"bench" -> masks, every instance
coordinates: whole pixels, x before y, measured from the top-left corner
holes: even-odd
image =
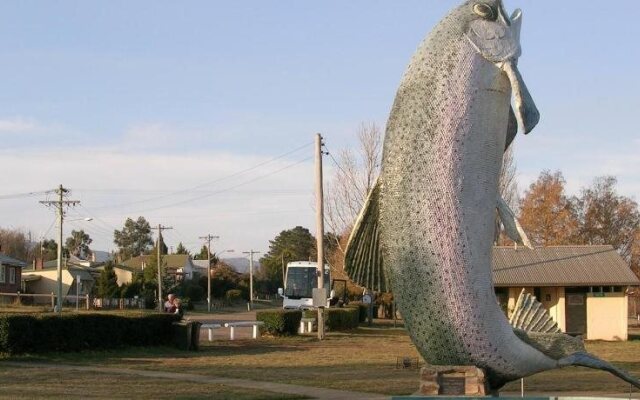
[[[213,340],[213,330],[216,329],[220,328],[223,326],[221,324],[211,323],[205,323],[201,325],[201,329],[208,329],[208,340],[211,341]]]
[[[249,326],[253,327],[253,336],[252,334],[253,339],[257,339],[258,335],[258,327],[264,325],[264,322],[260,321],[241,321],[237,322],[228,322],[223,325],[230,328],[230,340],[235,340],[235,328],[238,327],[249,327]]]
[[[303,334],[304,332],[305,334],[305,326],[307,327],[306,332],[308,333],[313,332],[313,325],[316,320],[315,318],[302,318],[300,322],[300,326],[299,333]]]

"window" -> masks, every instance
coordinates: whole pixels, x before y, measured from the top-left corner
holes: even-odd
[[[11,284],[15,284],[16,282],[16,269],[14,266],[13,268],[9,268],[9,283]]]
[[[0,283],[5,283],[6,278],[5,277],[5,268],[7,268],[3,265],[0,265]]]

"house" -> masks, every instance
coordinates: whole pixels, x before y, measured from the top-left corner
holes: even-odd
[[[198,273],[201,276],[207,276],[208,269],[208,265],[209,261],[206,259],[202,260],[192,260],[194,267],[194,272]]]
[[[596,246],[558,246],[542,247],[532,250],[520,247],[495,247],[493,251],[493,275],[496,297],[508,316],[512,313],[522,288],[535,296],[549,312],[562,331],[571,334],[582,335],[588,340],[628,340],[628,299],[627,290],[629,286],[638,286],[640,281],[612,246],[606,245]]]
[[[0,253],[0,293],[17,293],[21,288],[21,281],[22,269],[26,267],[26,263]]]
[[[100,274],[96,263],[71,257],[72,258],[63,260],[61,275],[62,277],[62,296],[76,296],[76,294],[84,295],[90,293],[95,284],[97,275]],[[24,293],[35,294],[44,294],[57,293],[57,260],[45,262],[43,266],[39,269],[24,270],[22,276],[22,287]],[[40,303],[46,303],[50,300],[40,297],[36,297],[33,302]]]
[[[185,254],[171,254],[162,256],[162,263],[166,268],[167,274],[174,276],[176,280],[187,279],[193,279],[195,266],[190,256]],[[116,275],[120,274],[119,277],[118,284],[127,283],[131,281],[132,274],[136,271],[143,271],[149,262],[152,256],[148,255],[141,255],[125,261],[117,268]],[[122,276],[123,282],[120,281],[120,276]]]

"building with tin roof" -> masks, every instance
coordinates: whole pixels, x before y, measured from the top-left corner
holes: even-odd
[[[628,286],[640,286],[640,281],[613,247],[608,245],[595,246],[556,246],[542,247],[532,250],[522,247],[495,247],[493,251],[493,276],[497,298],[508,316],[513,311],[517,299],[522,289],[533,294],[549,312],[562,331],[571,334],[582,335],[588,340],[627,340],[628,336]]]

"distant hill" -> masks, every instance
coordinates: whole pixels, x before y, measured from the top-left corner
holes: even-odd
[[[249,273],[249,259],[244,257],[235,257],[233,258],[223,258],[222,261],[226,263],[232,267],[236,271],[240,273]],[[253,265],[254,269],[254,274],[260,267],[260,263],[254,259]]]
[[[105,262],[111,260],[111,253],[107,251],[92,250],[93,254],[95,254],[95,261],[98,262]]]

